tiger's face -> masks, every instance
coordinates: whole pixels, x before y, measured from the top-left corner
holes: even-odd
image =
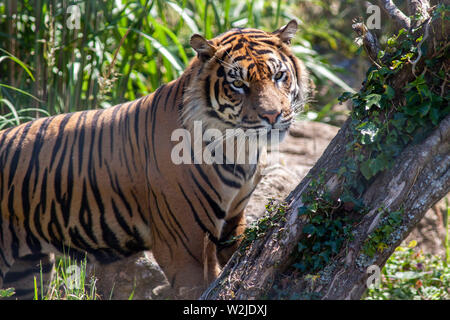
[[[191,91],[191,95],[197,101],[196,106],[188,111],[183,121],[199,120],[205,122],[209,128],[227,129],[233,128],[265,130],[269,133],[277,129],[281,140],[291,123],[296,113],[305,103],[307,94],[307,73],[302,63],[291,52],[289,45],[297,30],[297,22],[293,20],[284,27],[274,32],[269,33],[256,29],[234,29],[208,41],[199,35],[194,35],[191,39],[191,44],[197,54],[199,68],[196,81],[199,85],[197,92]]]

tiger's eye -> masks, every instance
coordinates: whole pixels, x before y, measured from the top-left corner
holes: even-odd
[[[280,71],[276,73],[274,77],[274,80],[278,81],[283,77],[284,73],[285,72]]]
[[[235,86],[237,88],[242,88],[244,86],[244,82],[240,80],[235,80],[232,82],[233,86]]]

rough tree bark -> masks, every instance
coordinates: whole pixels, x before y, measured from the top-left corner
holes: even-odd
[[[432,133],[420,143],[408,146],[396,159],[392,168],[377,175],[363,194],[362,199],[368,211],[353,228],[353,239],[348,241],[345,246],[320,273],[320,280],[305,274],[298,276],[289,269],[292,263],[292,256],[303,233],[302,230],[305,225],[305,216],[298,216],[298,208],[303,207],[302,196],[312,180],[318,178],[319,174],[323,175],[328,189],[333,194],[338,196],[342,184],[336,172],[346,153],[345,147],[352,137],[350,129],[350,119],[346,122],[307,176],[286,199],[287,211],[277,226],[271,229],[262,237],[256,240],[243,252],[238,250],[232,257],[217,280],[204,292],[200,299],[257,299],[271,297],[270,293],[274,285],[285,287],[292,292],[307,292],[309,297],[319,297],[323,299],[360,299],[367,288],[368,266],[375,265],[381,268],[395,249],[421,219],[427,210],[450,191],[450,115],[447,115]],[[423,42],[428,49],[424,53],[420,50],[417,58],[395,75],[391,83],[396,93],[423,71],[426,58],[432,56],[436,41],[448,41],[449,25],[442,22],[442,19],[431,20],[427,10],[431,7],[425,0],[413,0],[410,5],[413,12],[427,12],[421,16],[425,24]],[[384,208],[388,211],[395,211],[402,207],[404,214],[401,225],[395,228],[387,248],[377,251],[371,258],[363,253],[363,245],[382,219],[382,213],[378,208]],[[399,10],[392,1],[383,1],[378,1],[392,19],[408,30],[411,26],[411,20]],[[356,25],[355,30],[363,39],[365,48],[371,57],[377,57],[378,45],[371,43],[372,36],[368,30]],[[448,85],[444,82],[441,87],[448,90]]]

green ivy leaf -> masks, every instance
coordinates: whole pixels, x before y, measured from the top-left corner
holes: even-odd
[[[430,111],[430,118],[434,126],[439,124],[440,113],[438,108],[432,108]]]
[[[421,117],[423,117],[427,115],[430,110],[431,106],[431,102],[429,101],[427,101],[418,106],[418,111]]]
[[[301,242],[298,242],[297,249],[298,252],[300,252],[307,248],[308,247]]]
[[[319,242],[317,242],[313,245],[312,250],[315,252],[319,252],[321,247],[321,243]]]
[[[366,103],[366,110],[368,110],[374,105],[378,107],[381,99],[381,95],[379,94],[370,94],[365,97]]]
[[[394,60],[393,62],[392,60],[392,64],[391,69],[394,70],[396,69],[403,64],[403,61],[399,60]]]
[[[416,128],[416,123],[410,119],[410,120],[407,121],[407,123],[406,128],[405,128],[408,133],[411,134]]]
[[[304,206],[302,206],[298,208],[298,214],[299,216],[307,214],[309,212],[308,207]]]
[[[378,132],[378,127],[372,122],[365,122],[363,123],[357,127],[357,130],[360,131],[361,135],[362,135],[360,140],[359,142],[364,145],[372,143],[375,141],[376,136]]]
[[[394,98],[395,96],[395,91],[391,86],[387,85],[386,84],[385,94],[386,98],[390,100]]]
[[[388,166],[389,165],[389,161],[386,155],[387,154],[381,153],[376,158],[371,160],[369,166],[373,174],[374,175],[375,175],[379,172],[385,170]]]
[[[314,225],[310,224],[307,224],[303,229],[303,233],[309,234],[312,235],[315,233],[315,229],[316,229]]]
[[[370,159],[365,161],[360,165],[360,170],[364,177],[368,180],[372,177],[373,177],[373,175],[372,171],[370,167]]]

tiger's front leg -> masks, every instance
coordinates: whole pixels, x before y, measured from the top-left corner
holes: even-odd
[[[217,247],[204,233],[203,236],[192,238],[186,244],[177,243],[176,247],[159,239],[155,239],[153,254],[156,260],[164,272],[167,278],[179,299],[197,299],[209,285],[212,282],[217,278],[221,270],[217,257]]]
[[[225,265],[239,246],[242,241],[242,236],[246,227],[246,218],[243,209],[238,215],[226,221],[221,234],[219,247],[218,245],[217,249],[217,254],[219,262],[221,267],[225,266]]]

